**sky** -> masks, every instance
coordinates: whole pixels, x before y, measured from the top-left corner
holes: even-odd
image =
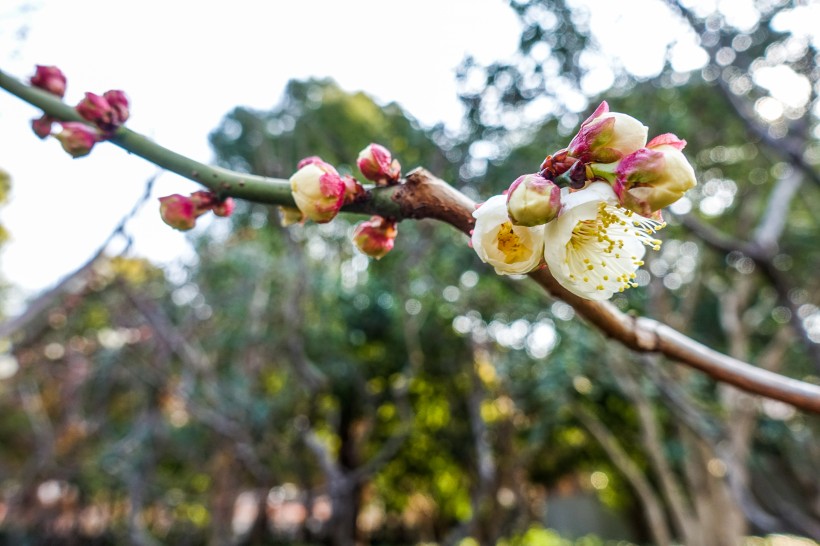
[[[36,64],[58,65],[68,77],[67,103],[76,104],[86,91],[125,90],[131,101],[129,127],[178,152],[206,162],[214,159],[206,138],[228,112],[239,105],[260,109],[275,107],[288,80],[331,76],[347,91],[364,90],[381,103],[396,101],[426,126],[441,122],[456,130],[463,112],[457,98],[455,68],[467,53],[483,63],[506,59],[515,54],[521,23],[503,0],[447,0],[445,11],[440,0],[345,0],[195,2],[191,0],[120,0],[114,12],[107,0],[4,0],[0,6],[0,69],[23,80],[29,78]],[[15,286],[3,309],[12,314],[28,296],[52,285],[89,258],[144,192],[146,181],[158,172],[156,167],[111,145],[99,144],[87,158],[71,159],[53,138],[42,142],[31,133],[28,123],[41,113],[0,89],[0,167],[12,175],[11,201],[0,209],[0,221],[13,237],[0,253],[0,277]],[[652,76],[661,70],[667,46],[678,51],[676,70],[694,70],[706,60],[693,38],[670,20],[666,8],[653,0],[582,0],[591,6],[590,27],[605,51],[638,76]],[[192,255],[185,235],[169,228],[159,219],[157,196],[195,191],[196,184],[166,172],[157,178],[152,198],[127,227],[133,239],[132,253],[165,264]],[[604,62],[587,83],[588,92],[602,91],[612,81]],[[751,0],[732,0],[733,7]]]
[[[381,102],[396,101],[427,125],[442,121],[456,128],[461,118],[453,70],[468,51],[484,62],[514,53],[520,28],[516,16],[504,3],[493,0],[448,0],[451,17],[430,17],[441,9],[435,0],[388,3],[369,0],[346,2],[307,0],[263,3],[242,0],[214,3],[148,0],[118,2],[115,14],[107,1],[4,0],[0,12],[0,68],[21,79],[28,79],[37,64],[58,65],[68,77],[67,103],[76,104],[86,91],[125,90],[131,101],[130,127],[179,152],[207,162],[214,158],[206,137],[237,104],[266,110],[278,103],[288,79],[332,76],[345,90],[365,90]],[[0,220],[13,237],[0,256],[0,275],[16,285],[13,301],[51,285],[89,258],[144,191],[146,180],[158,171],[154,166],[111,145],[98,145],[88,157],[71,160],[55,140],[40,141],[30,132],[29,123],[39,111],[0,90],[0,167],[13,175],[11,201],[0,210]],[[154,198],[127,227],[134,240],[133,252],[164,263],[189,252],[185,236],[160,222]],[[196,185],[167,172],[156,180],[154,196],[193,191]],[[33,7],[21,14],[18,7],[28,2]]]

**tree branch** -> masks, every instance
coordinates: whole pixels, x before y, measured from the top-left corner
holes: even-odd
[[[530,273],[530,277],[552,294],[573,306],[577,312],[612,338],[633,349],[642,352],[659,352],[686,365],[699,369],[714,378],[751,392],[789,403],[804,410],[820,413],[820,386],[781,376],[724,355],[705,346],[655,320],[625,315],[610,303],[585,300],[564,289],[551,275],[546,268]],[[424,169],[420,168],[409,173],[401,184],[370,189],[364,199],[342,209],[349,212],[372,213],[395,218],[433,218],[449,224],[467,234],[475,224],[471,214],[476,207],[471,199]],[[293,205],[288,181],[233,172],[208,166],[184,157],[158,145],[130,130],[121,127],[112,140],[118,146],[224,195],[265,203]],[[23,84],[0,71],[0,86],[23,100],[41,108],[56,119],[79,120],[76,112],[56,97]]]

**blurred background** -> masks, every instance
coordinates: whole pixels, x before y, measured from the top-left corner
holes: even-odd
[[[381,261],[368,260],[349,244],[356,216],[343,216],[329,224],[280,227],[276,208],[240,202],[234,217],[202,224],[186,235],[171,231],[158,218],[155,196],[192,191],[196,186],[109,146],[98,146],[88,159],[69,160],[54,141],[40,142],[27,126],[37,111],[4,92],[0,97],[2,276],[0,347],[0,542],[6,544],[509,544],[808,545],[820,538],[820,420],[783,403],[750,396],[658,356],[633,354],[575,317],[572,307],[550,298],[525,278],[498,277],[475,257],[462,233],[428,221],[401,223],[395,249]],[[478,201],[503,190],[520,174],[536,171],[545,155],[566,146],[580,123],[601,99],[643,121],[654,135],[672,131],[689,142],[685,152],[698,171],[699,185],[669,211],[662,250],[649,256],[638,287],[612,299],[619,308],[658,319],[719,351],[803,381],[820,382],[820,302],[818,90],[818,2],[738,1],[456,1],[448,15],[434,2],[299,2],[261,8],[246,1],[211,9],[193,3],[125,2],[115,13],[107,2],[7,2],[0,10],[3,69],[26,79],[37,64],[57,64],[68,74],[70,103],[87,91],[125,88],[133,102],[131,127],[176,150],[236,170],[287,178],[304,156],[317,155],[355,175],[355,155],[370,141],[388,146],[406,170],[422,165]]]

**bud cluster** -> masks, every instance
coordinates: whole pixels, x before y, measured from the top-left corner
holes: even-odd
[[[661,243],[654,234],[666,224],[660,219],[660,210],[676,201],[696,184],[694,171],[681,152],[686,142],[671,134],[660,135],[647,143],[648,128],[631,116],[611,111],[605,101],[590,115],[567,147],[546,157],[538,173],[523,175],[516,179],[505,193],[490,198],[472,214],[476,220],[470,241],[480,259],[494,267],[498,274],[523,274],[545,265],[559,284],[577,296],[595,300],[607,299],[617,292],[636,286],[636,272],[647,248],[659,250]],[[556,182],[567,179],[570,187],[560,188]]]
[[[695,172],[681,151],[687,143],[672,134],[664,134],[656,137],[647,143],[648,128],[635,118],[618,112],[610,112],[608,105],[604,100],[589,118],[585,120],[567,148],[547,157],[541,165],[541,174],[552,181],[567,172],[572,189],[580,189],[594,181],[607,181],[614,190],[622,207],[645,216],[658,215],[660,210],[681,198],[684,193],[696,185]]]
[[[59,122],[62,128],[61,132],[55,135],[65,151],[75,158],[88,155],[96,143],[110,138],[129,118],[129,102],[124,92],[120,90],[108,90],[102,96],[87,92],[84,98],[75,108],[78,114],[90,123],[74,122]],[[30,79],[31,85],[61,98],[64,97],[67,85],[67,79],[59,67],[37,65],[35,73]],[[32,129],[39,138],[44,139],[52,134],[52,124],[58,121],[47,114],[32,121]]]
[[[221,217],[230,217],[235,207],[235,202],[231,197],[221,198],[215,193],[208,191],[196,191],[187,197],[179,194],[175,194],[159,198],[160,204],[160,214],[163,221],[170,226],[181,231],[186,231],[194,228],[197,218],[210,211]]]
[[[303,222],[308,219],[318,223],[326,223],[332,220],[344,205],[355,203],[365,197],[367,191],[353,176],[339,173],[335,167],[317,156],[310,156],[297,163],[297,171],[290,177],[291,191],[296,207],[280,207],[283,226]],[[374,216],[369,220],[358,224],[353,233],[354,244],[366,255],[379,259],[388,253],[393,247],[397,233],[396,222],[392,219]],[[399,162],[392,158],[391,152],[379,144],[371,143],[358,154],[357,165],[365,179],[372,181],[377,186],[387,186],[401,183],[401,168]]]

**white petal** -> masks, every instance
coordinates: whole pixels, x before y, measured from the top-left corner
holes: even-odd
[[[556,280],[569,291],[581,297],[596,300],[608,299],[616,292],[634,285],[634,275],[645,253],[645,245],[655,247],[660,244],[653,236],[655,230],[663,226],[661,223],[636,215],[609,202],[609,196],[614,194],[608,184],[596,183],[585,189],[566,196],[570,206],[564,209],[563,214],[545,227],[545,261]],[[570,200],[575,195],[580,196]]]
[[[471,240],[475,251],[481,260],[493,266],[498,274],[521,274],[526,273],[536,268],[542,259],[544,243],[543,226],[532,228],[521,226],[512,226],[513,232],[528,251],[522,260],[511,263],[506,263],[507,255],[498,247],[498,234],[502,225],[509,222],[506,205],[506,196],[498,195],[489,199],[473,213],[476,221]]]

